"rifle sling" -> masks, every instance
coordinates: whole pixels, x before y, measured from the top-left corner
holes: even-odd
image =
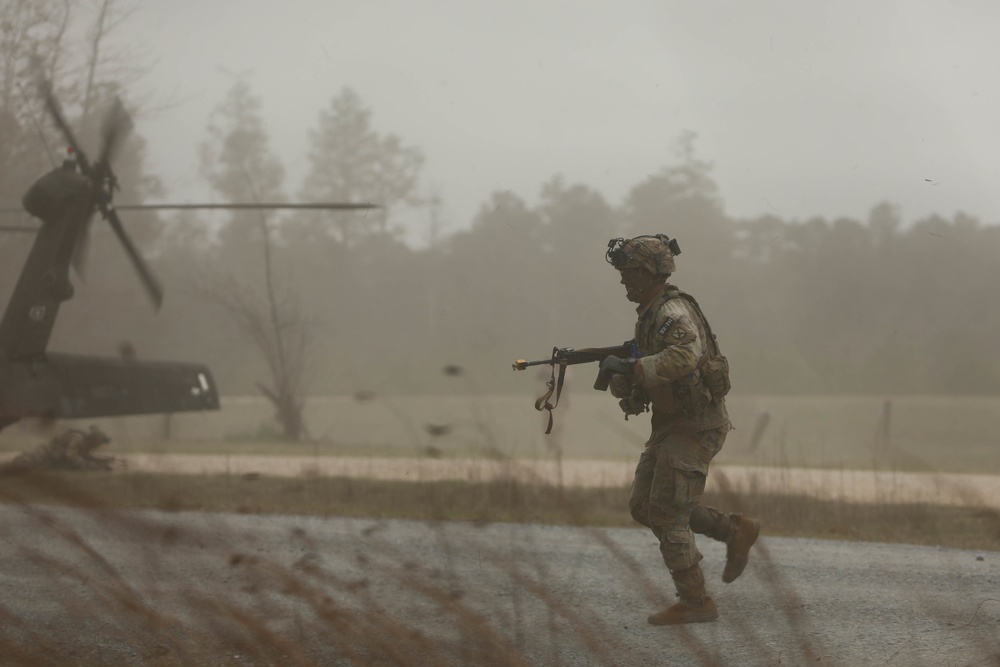
[[[535,409],[539,411],[548,411],[548,421],[545,433],[546,435],[550,434],[553,427],[553,416],[552,411],[558,404],[562,392],[567,364],[566,359],[561,359],[556,363],[552,363],[551,370],[552,370],[550,380],[546,383],[547,391],[535,401]],[[549,400],[552,396],[554,392],[555,396],[555,403],[550,403]],[[556,377],[556,372],[555,368],[558,363],[559,368],[558,379]],[[557,350],[555,347],[553,353],[553,359],[555,359]]]
[[[566,368],[570,363],[566,357],[559,356],[559,348],[553,348],[550,380],[546,383],[547,391],[535,401],[535,410],[548,412],[548,421],[545,435],[550,434],[553,427],[553,409],[558,405],[564,384]],[[596,359],[611,355],[628,355],[631,351],[626,343],[625,345],[596,348],[586,348],[573,351],[578,354],[599,355]],[[549,399],[555,394],[555,403],[550,403]],[[559,369],[557,378],[556,371],[557,364]],[[587,362],[592,360],[587,358]]]

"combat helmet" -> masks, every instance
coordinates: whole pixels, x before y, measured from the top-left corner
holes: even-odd
[[[676,239],[671,239],[665,234],[639,236],[631,239],[617,238],[609,240],[606,260],[617,270],[632,268],[643,268],[657,276],[670,276],[676,269],[674,259],[681,251]]]

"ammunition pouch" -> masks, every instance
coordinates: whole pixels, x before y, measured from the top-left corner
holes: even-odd
[[[706,329],[708,350],[707,357],[694,373],[676,383],[675,397],[682,412],[688,415],[699,414],[705,405],[701,405],[704,393],[708,393],[708,401],[720,401],[728,394],[731,388],[729,365],[727,358],[721,353],[715,334],[696,300],[690,295],[669,286],[664,294],[667,300],[680,297],[694,307]]]
[[[702,378],[705,386],[711,394],[713,399],[717,401],[726,396],[729,392],[731,388],[731,384],[729,374],[729,364],[727,358],[721,354],[708,359],[701,371]]]
[[[634,383],[631,377],[625,374],[614,374],[610,379],[608,387],[611,393],[614,397],[619,399],[628,397],[632,392],[634,388]]]
[[[629,416],[640,415],[648,411],[649,399],[642,387],[634,387],[629,395],[626,396],[619,401],[619,406],[625,415],[626,421]]]

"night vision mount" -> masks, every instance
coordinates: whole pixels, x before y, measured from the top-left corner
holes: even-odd
[[[605,257],[606,261],[620,271],[632,256],[624,247],[627,242],[635,239],[625,239],[620,237],[609,240],[608,249]],[[676,239],[670,239],[664,234],[655,234],[644,238],[655,238],[659,239],[666,245],[673,256],[681,255],[681,250]],[[632,248],[637,252],[648,255],[649,251],[642,246],[637,244],[632,244]]]

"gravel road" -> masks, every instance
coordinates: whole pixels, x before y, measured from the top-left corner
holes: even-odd
[[[583,529],[564,527],[208,514],[122,513],[1,505],[0,518],[0,664],[173,665],[179,664],[456,665],[1000,665],[1000,554],[896,545],[762,537],[744,576],[731,586],[720,583],[725,548],[702,539],[704,566],[722,618],[717,622],[679,629],[647,626],[645,616],[670,602],[671,589],[652,537],[643,529]]]

